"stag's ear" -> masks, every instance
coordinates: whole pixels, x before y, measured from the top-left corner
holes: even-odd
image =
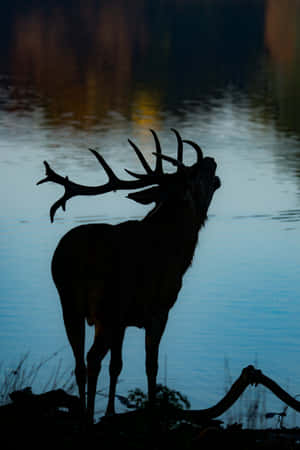
[[[162,192],[161,194],[161,189],[159,186],[155,186],[144,190],[131,193],[128,194],[127,197],[137,202],[138,203],[145,205],[149,204],[153,202],[157,203],[161,200]]]

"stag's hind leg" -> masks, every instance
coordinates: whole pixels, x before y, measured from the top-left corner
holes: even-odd
[[[86,374],[86,368],[84,360],[84,353],[85,331],[85,321],[84,317],[77,312],[67,306],[69,304],[65,302],[61,294],[61,298],[63,310],[63,315],[65,327],[68,339],[72,348],[75,360],[75,374],[76,380],[78,387],[83,413],[85,410],[86,403],[85,400]]]

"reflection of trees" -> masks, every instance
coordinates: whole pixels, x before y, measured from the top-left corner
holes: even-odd
[[[202,0],[172,1],[109,0],[98,2],[93,0],[72,2],[72,9],[68,1],[58,2],[53,0],[51,9],[47,7],[24,7],[13,19],[13,45],[11,50],[13,73],[36,86],[40,95],[48,100],[44,105],[48,119],[58,124],[62,121],[85,127],[99,123],[109,110],[117,110],[131,119],[141,120],[144,110],[140,103],[146,98],[156,125],[159,120],[157,111],[165,108],[174,110],[185,100],[206,98],[230,84],[236,84],[242,89],[246,87],[257,60],[257,54],[262,51],[263,21],[263,8],[260,1],[206,1]]]
[[[10,0],[24,6],[17,9],[10,8],[0,19],[0,48],[2,52],[0,71],[10,62],[12,75],[21,81],[10,94],[15,97],[14,108],[33,108],[35,101],[41,106],[45,117],[54,126],[68,124],[78,127],[89,128],[102,123],[109,111],[118,111],[138,127],[159,129],[164,110],[183,115],[187,104],[189,110],[201,102],[206,107],[230,85],[235,92],[246,93],[254,120],[265,122],[275,121],[278,127],[300,135],[300,122],[297,117],[300,106],[300,60],[299,45],[300,41],[299,20],[300,8],[298,0],[266,0],[265,6],[261,0],[160,0],[130,0],[52,0],[50,7],[37,1]]]
[[[120,1],[101,3],[101,7],[92,7],[92,3],[79,3],[70,17],[70,11],[58,7],[51,11],[39,9],[15,18],[13,58],[14,72],[24,80],[29,80],[37,86],[41,94],[51,100],[47,105],[47,115],[50,120],[59,122],[63,119],[87,126],[97,121],[110,109],[128,109],[128,99],[132,73],[132,53],[136,47],[139,52],[143,46],[143,29],[139,30],[143,22],[135,16],[140,14],[135,7],[135,14]]]
[[[266,16],[265,37],[266,46],[269,50],[273,60],[278,64],[284,67],[289,67],[293,62],[295,56],[297,35],[297,20],[298,6],[299,4],[297,0],[287,0],[283,2],[276,0],[267,0]]]
[[[300,56],[299,52],[300,34],[298,30],[300,21],[300,3],[296,0],[288,0],[284,2],[277,0],[266,0],[264,43],[267,52],[262,59],[262,69],[256,73],[251,86],[249,97],[252,109],[253,120],[266,124],[272,122],[279,130],[294,136],[300,136],[300,123],[298,119],[300,104]],[[273,152],[281,158],[275,158],[280,164],[280,170],[285,170],[300,177],[300,153],[291,143],[290,147],[279,145],[273,147]]]
[[[300,22],[300,3],[296,0],[289,0],[282,2],[279,0],[268,0],[266,12],[265,41],[266,46],[269,52],[269,60],[268,64],[269,74],[269,84],[271,81],[271,88],[270,90],[274,106],[272,112],[276,111],[275,118],[279,127],[285,130],[288,130],[298,135],[300,134],[300,124],[298,117],[300,106],[300,56],[299,52],[300,36],[299,26]]]

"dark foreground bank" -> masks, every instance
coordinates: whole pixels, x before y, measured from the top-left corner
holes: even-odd
[[[238,449],[300,449],[300,429],[277,429],[254,430],[242,429],[239,424],[224,428],[221,421],[211,419],[205,420],[198,411],[185,411],[151,410],[143,409],[106,418],[102,418],[98,423],[88,426],[83,423],[78,397],[67,394],[64,390],[50,391],[40,395],[33,395],[30,388],[10,394],[12,403],[0,407],[1,439],[1,447],[7,449],[14,448],[27,448],[54,449],[89,448],[99,447],[103,450],[114,448],[125,450],[140,449],[158,450],[163,449],[185,450],[221,448]]]

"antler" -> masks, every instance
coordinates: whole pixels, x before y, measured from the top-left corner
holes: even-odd
[[[161,152],[156,152],[152,153],[157,157],[157,160],[162,159],[163,159],[171,163],[175,166],[177,166],[177,172],[184,172],[186,175],[186,167],[183,163],[183,143],[186,143],[190,145],[196,150],[197,156],[197,160],[196,164],[198,164],[198,165],[202,162],[203,158],[203,154],[202,150],[199,145],[192,141],[188,140],[183,140],[177,130],[173,128],[170,129],[175,133],[177,140],[178,144],[177,153],[177,159],[171,157],[166,155],[161,154]]]
[[[104,159],[98,152],[92,149],[89,149],[95,156],[104,169],[108,177],[108,181],[106,184],[98,186],[87,186],[75,183],[67,177],[64,177],[55,172],[45,160],[44,162],[46,173],[46,177],[38,182],[37,185],[47,182],[53,182],[62,186],[66,189],[64,195],[51,206],[50,211],[50,218],[52,223],[56,212],[60,206],[65,212],[66,202],[73,197],[83,195],[96,195],[118,190],[136,189],[158,183],[158,176],[154,178],[151,174],[150,179],[138,180],[123,180],[117,177],[116,175]]]
[[[94,155],[107,174],[108,178],[108,182],[103,185],[95,186],[87,186],[75,183],[68,178],[60,175],[51,168],[47,161],[44,161],[46,172],[46,177],[38,182],[37,185],[47,182],[53,182],[57,184],[62,185],[65,189],[64,195],[53,204],[50,209],[50,218],[52,223],[56,212],[60,207],[65,211],[67,201],[73,197],[83,195],[97,195],[118,190],[129,190],[142,188],[156,184],[160,184],[167,178],[176,176],[176,174],[164,174],[162,166],[163,159],[177,166],[177,172],[186,172],[186,166],[182,163],[183,149],[183,142],[190,144],[197,151],[198,157],[197,163],[199,163],[203,157],[200,147],[195,143],[191,141],[183,141],[177,130],[171,129],[176,135],[178,143],[177,159],[167,156],[162,154],[160,143],[158,138],[154,130],[150,130],[154,138],[156,149],[155,155],[156,159],[155,170],[150,167],[139,148],[129,139],[128,141],[133,148],[147,174],[138,174],[126,169],[129,174],[138,179],[134,180],[122,180],[117,176],[105,160],[95,149],[89,149]]]
[[[192,146],[196,151],[197,155],[197,164],[200,164],[203,159],[203,154],[202,150],[198,144],[190,140],[183,140],[183,142],[188,144]]]

